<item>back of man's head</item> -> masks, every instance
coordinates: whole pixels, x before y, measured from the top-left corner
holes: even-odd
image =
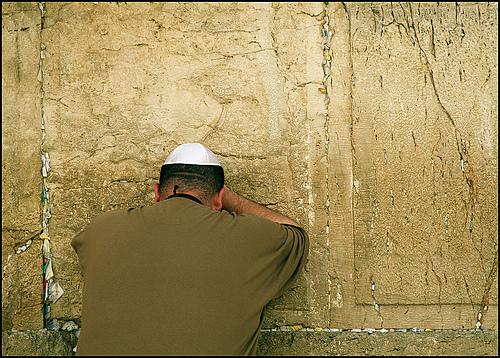
[[[224,186],[224,171],[213,151],[198,143],[186,143],[175,148],[167,158],[161,168],[160,177],[160,192],[163,196],[170,187],[174,194],[185,192],[195,192],[202,196],[203,201],[207,201],[213,196],[217,194]]]

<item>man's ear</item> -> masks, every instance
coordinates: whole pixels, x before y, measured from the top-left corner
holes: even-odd
[[[155,202],[159,202],[161,199],[160,191],[160,187],[159,183],[154,183],[154,188],[153,186],[154,192],[154,198]]]
[[[217,211],[221,211],[223,207],[223,200],[222,202],[224,191],[224,187],[214,196],[213,200],[213,204],[212,208]]]

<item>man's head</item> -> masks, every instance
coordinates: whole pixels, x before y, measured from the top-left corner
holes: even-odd
[[[154,190],[156,203],[174,194],[189,194],[195,196],[205,205],[215,210],[221,210],[222,206],[222,196],[224,184],[224,173],[223,169],[214,153],[200,143],[187,143],[179,146],[172,151],[161,168],[160,177],[160,182],[155,184]]]

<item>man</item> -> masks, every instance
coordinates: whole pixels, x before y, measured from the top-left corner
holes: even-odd
[[[77,351],[78,355],[243,355],[254,354],[266,304],[289,288],[300,273],[308,253],[309,242],[306,232],[293,220],[243,197],[224,186],[224,171],[215,154],[201,144],[188,143],[179,146],[169,155],[161,169],[160,182],[154,185],[155,204],[135,209],[117,210],[102,214],[93,220],[85,230],[73,239],[72,245],[78,255],[84,281],[83,296],[82,325]]]

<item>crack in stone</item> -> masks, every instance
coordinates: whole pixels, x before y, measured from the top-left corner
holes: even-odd
[[[125,179],[115,179],[111,181],[110,181],[108,185],[113,184],[122,184],[127,183],[127,184],[131,183],[136,184],[144,184],[153,181],[154,179],[149,178],[141,181]],[[78,188],[77,188],[75,189],[80,189]]]
[[[41,169],[42,181],[42,233],[48,235],[48,222],[50,217],[49,192],[46,186],[45,178],[48,176],[48,172],[50,168],[48,153],[44,152],[45,132],[44,103],[43,73],[44,51],[45,47],[43,43],[43,31],[45,19],[46,8],[44,2],[39,2],[38,5],[40,12],[41,21],[40,26],[40,33],[39,37],[40,41],[40,55],[38,79],[40,83],[40,103],[41,125],[42,138],[41,143],[41,155],[42,165]],[[45,255],[43,248],[42,247],[43,277],[44,282],[43,285],[44,294],[43,311],[43,316],[44,328],[46,328],[50,310],[50,306],[46,300],[47,292],[46,288],[47,284],[45,280],[46,274],[46,263],[48,259]]]
[[[296,13],[299,14],[297,15],[304,14],[311,17],[316,18],[320,16],[325,14],[326,10],[327,3],[325,3],[325,7],[323,11],[322,11],[317,14],[312,14],[302,10]]]
[[[215,124],[207,124],[204,126],[210,128],[210,130],[204,135],[200,141],[200,142],[204,142],[210,136],[219,129],[219,127],[223,122],[223,117],[225,109],[226,108],[224,103],[220,102],[219,103],[221,106],[221,111],[215,122]]]
[[[211,52],[207,53],[200,53],[200,55],[221,55],[222,57],[212,59],[215,60],[220,60],[230,58],[232,58],[236,56],[246,56],[251,54],[255,54],[266,51],[275,51],[275,49],[273,48],[261,48],[261,49],[253,51],[244,52],[240,53],[222,53],[218,51]]]
[[[466,226],[469,230],[469,237],[472,241],[473,215],[477,194],[476,182],[473,168],[468,159],[467,148],[465,142],[462,138],[462,135],[453,118],[442,102],[437,89],[434,78],[434,74],[432,70],[426,53],[423,49],[420,42],[415,25],[411,3],[408,3],[411,22],[411,26],[408,22],[408,26],[413,29],[414,36],[414,40],[417,45],[424,60],[424,64],[429,74],[430,81],[438,104],[453,127],[457,149],[460,159],[461,169],[467,185],[469,194],[469,200],[468,204]]]
[[[287,90],[287,85],[291,83],[298,88],[297,84],[289,80],[286,75],[286,71],[281,70],[287,67],[282,64],[280,57],[280,52],[278,46],[278,40],[276,36],[279,31],[276,27],[277,22],[277,13],[280,9],[279,4],[276,5],[271,5],[272,13],[272,25],[270,29],[271,43],[272,47],[270,49],[274,51],[274,55],[276,62],[276,66],[281,77],[282,77],[286,95],[285,101],[286,103],[286,112],[289,125],[293,116],[290,110],[290,91]],[[286,154],[286,161],[290,176],[293,182],[294,171],[292,168],[291,160],[292,146],[292,139],[290,138],[288,142],[288,150]],[[276,202],[278,203],[262,204],[266,206],[271,206],[276,205],[280,202]],[[256,41],[250,41],[252,42],[256,42],[262,50],[262,47],[260,43]]]
[[[215,150],[212,150],[216,155],[225,158],[235,158],[240,159],[259,160],[263,160],[271,158],[267,156],[251,155],[239,155],[223,153]]]
[[[32,243],[38,239],[41,233],[42,232],[37,232],[37,233],[33,235],[26,239],[24,240],[27,240],[23,243],[17,244],[14,248],[15,255],[16,254],[20,254],[26,251],[32,244]]]
[[[354,143],[354,121],[353,116],[354,110],[353,87],[354,89],[353,68],[353,59],[352,55],[353,49],[353,39],[356,33],[357,29],[352,34],[352,27],[351,16],[347,4],[343,1],[342,4],[343,8],[348,25],[347,33],[348,33],[349,52],[348,56],[350,75],[350,80],[348,85],[350,105],[349,121],[351,153],[351,167],[352,169],[350,178],[351,182],[350,218],[351,222],[351,236],[354,241],[355,235],[355,228],[354,205],[355,196],[353,193],[353,189],[356,182],[354,179],[354,169],[357,164],[356,151]],[[356,267],[355,253],[356,249],[355,244],[352,251],[353,259],[353,272],[356,276],[358,271]],[[359,305],[359,303],[355,287],[353,290],[353,298],[355,303]],[[362,325],[364,326],[367,318],[367,310],[363,304],[364,316]]]
[[[486,284],[485,291],[482,298],[481,303],[480,309],[477,316],[476,328],[481,328],[484,320],[485,314],[488,308],[489,302],[489,296],[493,282],[497,276],[498,264],[498,251],[497,249],[495,258],[488,277]]]
[[[474,303],[472,298],[471,295],[468,283],[467,282],[465,275],[462,275],[465,285],[468,297],[472,307],[474,307]]]
[[[46,12],[46,6],[45,2],[39,2],[38,6],[40,13],[40,32],[39,36],[40,46],[40,55],[38,77],[40,84],[40,103],[41,133],[41,141],[40,145],[41,163],[42,188],[41,193],[42,208],[41,217],[41,224],[42,228],[39,237],[42,242],[42,253],[43,293],[43,320],[44,328],[47,328],[50,316],[50,302],[55,302],[64,292],[62,288],[55,279],[52,267],[52,256],[50,252],[50,247],[49,224],[51,216],[51,207],[49,191],[47,185],[47,181],[50,171],[50,157],[48,153],[44,148],[46,136],[46,130],[45,126],[46,122],[44,107],[45,94],[44,89],[44,67],[45,51],[46,47],[43,42],[43,34]]]
[[[427,55],[423,49],[416,31],[411,4],[409,4],[409,11],[411,22],[411,26],[413,30],[415,38],[415,42],[419,48],[421,54],[422,54],[424,61],[437,102],[454,129],[455,141],[457,146],[457,150],[460,158],[460,168],[467,185],[469,197],[469,200],[465,200],[465,208],[466,212],[465,225],[468,232],[468,237],[476,251],[478,252],[481,262],[483,261],[482,253],[473,241],[474,237],[473,232],[474,211],[477,198],[477,194],[476,177],[472,165],[469,163],[467,146],[465,142],[462,138],[461,132],[457,126],[455,121],[447,109],[442,102],[437,89],[434,78],[434,74],[431,68]],[[432,47],[431,49],[435,58],[434,29],[433,24],[431,21],[432,33]],[[478,318],[477,324],[480,328],[481,322]],[[478,312],[478,316],[482,315]],[[482,244],[482,238],[480,238],[481,242]]]
[[[352,34],[350,14],[349,13],[346,3],[342,2],[343,7],[348,24],[349,50],[349,67],[351,71],[351,76],[349,92],[350,102],[351,106],[350,111],[350,142],[351,146],[352,160],[351,167],[354,168],[357,163],[356,153],[353,136],[354,136],[353,119],[354,108],[353,107],[354,100],[353,99],[353,74],[352,49],[352,45],[354,34]],[[353,238],[354,236],[354,197],[351,201],[351,208],[353,227]]]
[[[381,313],[381,308],[380,304],[377,303],[375,296],[375,288],[376,286],[372,275],[370,279],[371,294],[373,301],[374,309],[376,310],[378,317],[381,321],[381,327],[383,327],[384,322],[383,317]]]
[[[328,112],[330,100],[329,92],[329,88],[331,88],[331,74],[332,58],[330,46],[331,39],[331,35],[329,17],[327,13],[327,9],[328,3],[324,3],[323,15],[321,31],[322,39],[322,52],[323,58],[322,62],[323,76],[323,88],[325,108],[324,136],[324,140],[326,164],[326,204],[326,225],[325,229],[326,241],[326,245],[328,249],[328,261],[330,264],[331,258],[331,254],[329,237],[330,225],[330,206],[329,183],[330,172],[329,153],[329,114]],[[331,298],[332,282],[328,274],[328,312],[331,312],[332,296]],[[331,323],[331,315],[329,315],[328,324],[329,326]]]
[[[439,286],[438,299],[438,305],[441,306],[441,302],[442,286],[442,281],[441,277],[438,276],[434,268],[433,262],[434,261],[430,260],[431,266],[431,270],[436,278],[438,282]]]

